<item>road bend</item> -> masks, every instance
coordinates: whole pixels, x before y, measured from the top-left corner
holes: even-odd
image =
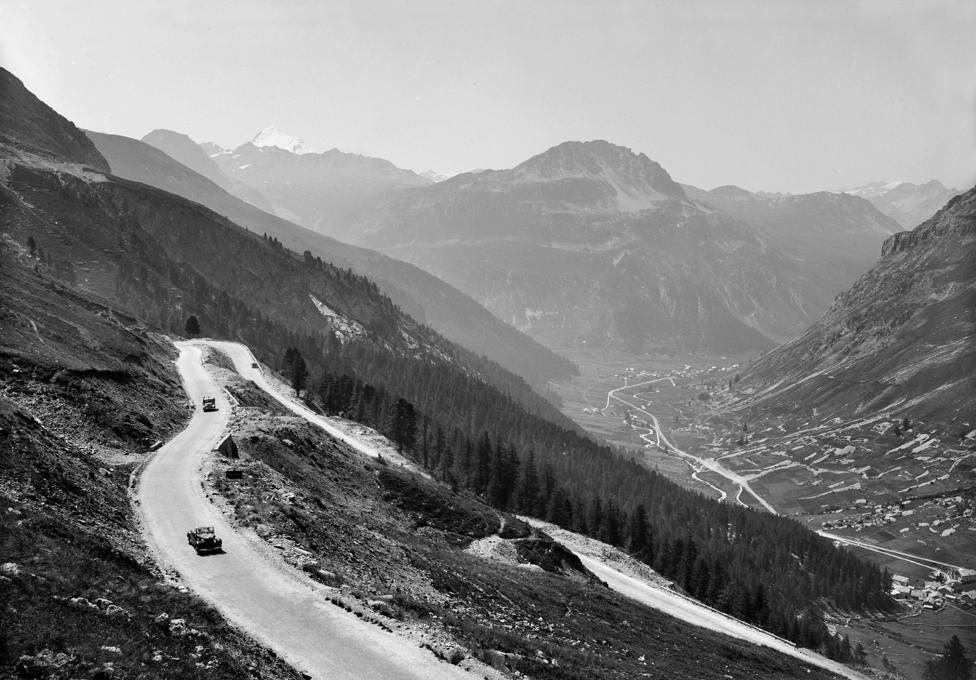
[[[230,408],[226,395],[214,383],[202,365],[202,353],[199,344],[176,343],[180,353],[176,364],[195,410],[188,427],[157,452],[140,477],[136,497],[148,543],[165,569],[175,571],[186,586],[216,607],[230,621],[298,669],[315,678],[383,680],[459,679],[471,677],[461,668],[439,661],[433,654],[396,635],[385,632],[326,601],[327,590],[264,552],[267,547],[237,531],[205,496],[200,468],[205,454],[214,448],[227,429]],[[224,553],[199,557],[187,543],[186,531],[200,525],[212,525],[223,540]],[[200,400],[208,396],[216,398],[218,411],[203,413]]]

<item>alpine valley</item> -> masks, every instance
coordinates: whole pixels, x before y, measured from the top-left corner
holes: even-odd
[[[937,187],[796,195],[682,185],[649,156],[605,141],[563,142],[513,167],[433,179],[379,159],[332,150],[321,153],[271,127],[232,150],[160,128],[141,139],[80,129],[0,67],[0,656],[0,676],[23,678],[506,678],[923,679],[945,639],[955,633],[969,646],[976,593],[976,188],[936,208]],[[937,211],[909,232],[902,225],[931,208]]]

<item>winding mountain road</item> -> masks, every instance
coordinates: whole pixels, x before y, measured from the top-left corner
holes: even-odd
[[[196,410],[187,428],[158,451],[141,475],[136,496],[147,540],[165,569],[175,570],[184,584],[215,606],[228,620],[271,649],[296,668],[316,678],[369,680],[458,680],[472,677],[460,668],[440,661],[431,653],[393,634],[386,633],[327,601],[324,590],[301,573],[266,554],[265,546],[233,528],[205,495],[201,481],[202,457],[217,444],[229,421],[229,401],[202,366],[201,342],[176,343],[180,353],[176,364]],[[201,557],[187,544],[186,531],[199,525],[212,525],[223,540],[224,553]],[[223,349],[231,348],[236,359],[247,360],[245,377],[253,378],[252,359],[247,349],[234,343],[211,343]],[[218,412],[203,413],[199,406],[204,396],[216,397]]]
[[[214,605],[228,620],[278,654],[290,664],[314,678],[370,680],[469,680],[472,676],[461,668],[438,661],[432,654],[395,635],[388,634],[328,602],[324,588],[310,581],[305,575],[268,555],[266,544],[235,529],[206,497],[201,480],[203,456],[219,442],[229,423],[229,402],[202,365],[202,346],[220,349],[232,359],[236,370],[292,412],[312,422],[367,456],[381,455],[374,447],[337,428],[334,424],[287,397],[262,371],[246,346],[230,342],[199,340],[177,343],[180,353],[177,363],[186,391],[196,408],[188,427],[159,451],[142,473],[136,496],[147,540],[164,567],[175,571],[189,588]],[[865,680],[861,674],[708,608],[695,601],[626,574],[569,541],[586,566],[620,593],[675,617],[753,643],[763,645],[831,671],[851,680]],[[224,553],[200,558],[186,542],[186,530],[199,525],[212,525],[223,540]],[[204,396],[216,397],[218,411],[205,414],[199,407]]]

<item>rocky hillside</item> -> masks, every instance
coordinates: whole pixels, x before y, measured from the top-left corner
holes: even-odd
[[[129,677],[243,678],[250,672],[269,677],[298,680],[297,673],[231,628],[207,604],[167,582],[152,560],[141,537],[128,494],[131,477],[153,443],[171,437],[186,421],[186,402],[172,360],[176,353],[168,340],[147,331],[143,324],[124,311],[68,288],[54,275],[56,265],[43,253],[0,237],[0,509],[0,607],[0,676],[12,678]]]
[[[690,195],[722,210],[733,217],[757,227],[770,244],[795,259],[797,272],[802,273],[806,280],[818,282],[816,291],[823,296],[818,302],[824,310],[836,294],[844,291],[877,261],[884,241],[903,228],[864,199],[853,195],[825,192],[799,195],[755,193],[733,186],[726,186],[707,191],[685,186]]]
[[[10,153],[16,148],[26,153],[63,162],[80,164],[98,171],[108,171],[108,165],[92,144],[76,126],[52,110],[24,87],[23,83],[6,69],[0,68],[0,144]]]
[[[785,409],[798,402],[827,414],[852,414],[896,408],[933,421],[970,420],[976,401],[976,210],[976,189],[952,199],[942,210],[910,232],[901,232],[886,240],[880,261],[837,300],[824,317],[802,336],[763,357],[746,375],[753,392],[752,401]]]
[[[843,191],[849,194],[865,198],[882,212],[898,222],[904,228],[912,228],[929,218],[953,197],[961,192],[955,189],[946,188],[942,183],[936,180],[932,180],[923,184],[916,184],[908,182],[875,182]]]
[[[365,216],[346,237],[418,265],[470,294],[499,316],[553,347],[577,343],[618,346],[635,351],[655,347],[728,351],[768,347],[801,331],[825,306],[824,295],[796,276],[790,259],[767,244],[757,229],[689,198],[662,167],[644,155],[603,141],[562,143],[510,170],[463,174],[432,186],[402,193]]]
[[[89,136],[109,163],[115,175],[153,186],[201,204],[258,234],[275,238],[288,248],[297,252],[308,252],[330,263],[368,277],[406,313],[478,355],[484,355],[536,385],[566,377],[576,372],[573,365],[501,321],[463,293],[412,265],[395,260],[370,250],[348,245],[303,228],[263,211],[241,199],[247,196],[237,192],[237,183],[224,177],[223,184],[195,172],[152,146],[126,137],[89,132]],[[147,137],[179,152],[198,165],[206,164],[186,149],[187,142],[199,153],[204,153],[185,136],[158,131]],[[208,171],[220,178],[224,175],[215,166]]]
[[[265,145],[260,136],[230,151],[217,151],[212,157],[224,174],[257,190],[271,202],[277,214],[322,234],[336,236],[365,210],[390,195],[406,188],[429,185],[431,181],[408,170],[401,169],[383,159],[347,153],[334,149],[321,153],[298,153],[269,143]]]

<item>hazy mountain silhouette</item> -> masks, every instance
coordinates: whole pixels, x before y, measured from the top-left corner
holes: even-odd
[[[257,190],[271,202],[277,214],[325,235],[337,236],[364,211],[389,195],[405,188],[429,185],[432,181],[411,171],[398,168],[387,160],[348,153],[333,149],[320,153],[308,152],[298,140],[267,129],[254,138],[261,146],[248,142],[229,152],[223,152],[213,146],[205,147],[224,174]]]
[[[691,199],[660,165],[645,156],[605,141],[563,143],[511,169],[462,174],[434,185],[401,193],[365,215],[346,237],[416,264],[464,290],[502,318],[553,346],[569,343],[612,344],[634,350],[658,347],[728,351],[763,348],[799,333],[823,311],[830,297],[814,282],[797,275],[791,259],[771,246],[758,229]]]
[[[913,228],[930,217],[950,199],[961,192],[956,189],[947,188],[938,180],[932,180],[923,184],[916,184],[908,182],[874,182],[854,188],[845,190],[845,193],[863,197],[869,201],[884,213],[898,222],[905,228]]]
[[[191,170],[159,150],[145,143],[122,136],[88,133],[111,164],[113,174],[153,186],[202,204],[260,235],[267,234],[297,252],[307,251],[341,267],[347,267],[374,280],[394,302],[413,317],[474,352],[488,357],[530,381],[538,384],[572,374],[576,370],[573,365],[496,318],[472,299],[443,282],[413,266],[363,248],[348,245],[303,228],[264,212],[225,191],[207,178]]]
[[[835,295],[845,290],[876,262],[884,240],[903,229],[898,223],[881,212],[865,199],[853,195],[825,192],[797,195],[750,192],[735,186],[725,186],[706,191],[685,185],[688,195],[721,209],[733,217],[757,227],[768,242],[796,260],[796,269],[807,280],[817,282],[817,288],[823,296],[821,304],[826,307]]]

